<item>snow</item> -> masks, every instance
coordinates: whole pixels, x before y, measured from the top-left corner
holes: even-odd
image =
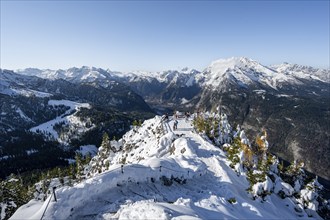
[[[280,94],[275,95],[278,97],[292,97],[292,95]]]
[[[239,136],[241,140],[241,143],[244,144],[249,145],[250,147],[250,143],[246,135],[244,130],[241,130]]]
[[[278,65],[268,66],[263,65],[256,61],[245,57],[233,57],[226,59],[221,59],[214,61],[202,72],[188,68],[155,72],[147,71],[115,72],[99,68],[82,66],[80,69],[75,67],[64,70],[42,70],[30,68],[16,71],[17,73],[30,76],[36,76],[49,79],[64,79],[74,83],[85,82],[92,82],[96,81],[103,82],[108,86],[108,81],[115,80],[123,81],[127,83],[132,82],[141,82],[145,81],[149,82],[156,81],[160,83],[177,84],[183,87],[191,87],[196,83],[201,86],[205,86],[217,89],[227,83],[227,81],[238,84],[243,87],[247,87],[255,83],[264,85],[273,89],[276,89],[284,83],[295,84],[302,84],[301,79],[330,83],[330,73],[329,69],[319,69],[307,66],[286,63]],[[2,83],[0,85],[0,92],[10,94],[16,91],[1,89],[1,87],[9,87]],[[35,94],[41,96],[41,92]],[[22,92],[26,94],[27,92]]]
[[[195,76],[198,71],[196,70],[187,68],[175,70],[170,70],[158,72],[143,71],[121,72],[114,72],[110,70],[106,70],[99,68],[83,66],[84,67],[78,68],[75,67],[64,70],[43,70],[31,68],[26,69],[16,70],[16,72],[23,75],[34,76],[53,80],[56,79],[64,79],[74,83],[99,81],[101,84],[103,81],[105,86],[108,85],[108,81],[118,80],[122,80],[126,82],[135,82],[144,81],[151,82],[155,80],[161,83],[178,83],[179,85],[189,87],[194,85],[195,81]]]
[[[5,219],[6,215],[5,211],[7,207],[7,204],[5,203],[0,203],[0,207],[2,207],[0,215],[0,219]]]
[[[96,155],[98,151],[98,148],[94,145],[82,145],[79,150],[76,151],[79,152],[83,155],[81,156],[86,156],[89,152],[92,157]]]
[[[119,220],[124,219],[142,219],[140,220],[149,219],[168,219],[169,216],[164,209],[164,208],[159,205],[154,205],[152,202],[140,201],[122,208],[118,213],[118,218]]]
[[[57,203],[49,198],[44,203],[33,200],[16,211],[12,219],[40,219],[42,213],[45,209],[45,205],[50,201],[49,206],[45,212],[45,219],[161,219],[279,219],[296,219],[297,215],[294,209],[295,205],[289,198],[282,200],[278,195],[272,194],[268,196],[266,201],[252,200],[246,190],[249,184],[244,175],[238,176],[236,172],[230,168],[224,152],[195,132],[190,120],[178,119],[178,130],[172,130],[174,120],[163,122],[161,117],[158,116],[144,122],[141,127],[135,127],[124,135],[122,139],[116,142],[116,148],[123,149],[111,156],[109,169],[101,174],[97,174],[71,187],[67,186],[56,189]],[[294,193],[287,183],[278,182],[275,187],[278,191],[282,190],[289,194]],[[267,191],[273,187],[269,178],[265,182],[256,187]],[[125,164],[120,163],[125,156]],[[228,201],[235,198],[233,203]],[[302,216],[307,217],[307,213]]]
[[[247,87],[252,84],[259,83],[274,89],[277,90],[278,86],[284,83],[295,84],[302,84],[301,79],[305,79],[330,83],[330,71],[325,69],[316,69],[311,67],[288,64],[267,67],[251,59],[243,57],[233,57],[228,59],[220,59],[213,62],[201,73],[197,74],[195,79],[203,85],[211,87],[213,89],[218,89],[228,81],[239,85],[243,87]]]
[[[255,92],[257,94],[265,94],[267,92],[264,90],[253,90],[253,92]]]
[[[69,108],[65,113],[59,116],[58,116],[54,119],[39,125],[30,129],[30,131],[37,133],[38,132],[46,135],[50,134],[50,138],[57,140],[62,143],[66,142],[64,141],[60,138],[58,133],[54,130],[54,126],[59,123],[63,123],[79,127],[81,129],[77,131],[83,132],[89,129],[85,128],[84,129],[84,125],[75,114],[73,111],[79,111],[80,108],[91,108],[90,104],[86,103],[79,103],[67,100],[48,100],[48,105],[56,106],[63,105],[68,106]]]
[[[188,87],[193,86],[193,85],[195,81],[194,76],[192,76],[187,80],[186,85]]]
[[[0,161],[2,160],[6,160],[10,157],[6,155],[1,157],[0,156]]]
[[[281,73],[288,76],[289,77],[294,77],[298,79],[303,79],[314,80],[323,82],[330,83],[330,73],[329,69],[319,69],[307,66],[299,65],[295,64],[283,63],[284,64],[270,66],[274,69],[280,73]]]
[[[189,102],[190,101],[184,98],[181,99],[181,104],[185,104]]]
[[[275,184],[274,192],[276,193],[280,193],[278,192],[283,191],[286,196],[291,196],[294,192],[294,191],[293,187],[289,184],[281,181],[277,181]]]
[[[31,150],[26,150],[27,155],[30,155],[38,152],[38,150],[34,149],[29,149]]]
[[[30,89],[14,88],[9,87],[3,90],[0,90],[0,93],[7,95],[13,96],[18,95],[20,95],[28,97],[34,96],[42,98],[48,97],[52,96],[52,94],[44,92],[34,90]]]
[[[42,202],[34,199],[22,206],[15,212],[13,216],[10,217],[10,219],[15,219],[19,220],[24,219],[41,219],[42,217],[43,211],[45,210],[48,203],[49,202],[53,199],[50,195],[46,200],[45,202]]]
[[[304,189],[299,193],[301,193],[301,197],[306,201],[311,201],[315,199],[317,194],[315,192],[308,190]]]
[[[18,106],[16,110],[16,111],[24,120],[30,122],[34,122],[27,116],[26,115]]]
[[[276,72],[268,67],[264,66],[253,60],[243,57],[234,57],[227,59],[222,59],[212,62],[210,66],[201,74],[196,78],[205,78],[204,85],[209,86],[213,88],[218,88],[224,81],[228,80],[233,81],[238,84],[245,87],[255,82],[261,82],[273,88],[277,88],[276,87],[271,79],[275,76]]]
[[[253,195],[260,195],[264,192],[271,192],[271,191],[273,188],[273,184],[269,177],[267,177],[266,181],[262,182],[259,182],[253,185],[252,189]]]
[[[81,79],[83,81],[94,81],[96,79],[103,78],[103,79],[107,77],[105,76],[100,74],[96,71],[90,71],[89,73],[82,76]]]
[[[9,182],[18,182],[19,180],[20,179],[12,178],[7,181]]]

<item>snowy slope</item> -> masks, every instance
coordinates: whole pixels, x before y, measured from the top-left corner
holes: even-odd
[[[30,131],[38,133],[41,133],[47,136],[48,138],[57,140],[61,143],[65,143],[67,139],[68,138],[62,137],[61,138],[57,131],[54,130],[54,126],[57,124],[63,123],[64,124],[74,128],[76,133],[82,133],[92,128],[93,127],[87,128],[86,127],[84,122],[83,122],[75,115],[77,111],[81,108],[90,108],[90,104],[86,103],[79,103],[67,100],[49,100],[48,105],[56,106],[60,105],[64,105],[70,108],[63,114],[59,116],[58,116],[54,119],[46,122],[30,129]],[[67,132],[66,135],[69,135],[69,132]]]
[[[33,96],[43,98],[52,96],[52,94],[44,92],[36,91],[36,90],[20,88],[16,88],[8,87],[8,88],[1,90],[0,89],[0,93],[7,95],[14,96],[20,95],[28,97],[32,97]]]
[[[43,98],[52,96],[52,94],[31,89],[27,88],[26,85],[29,85],[30,81],[37,79],[34,77],[29,77],[22,75],[16,74],[10,71],[6,71],[0,70],[0,94],[3,94],[12,96],[16,96],[20,95],[24,96],[29,97],[33,96]]]
[[[191,121],[179,119],[178,130],[172,131],[174,120],[163,122],[160,117],[145,121],[141,127],[135,127],[120,140],[111,145],[121,151],[109,155],[110,165],[108,170],[100,174],[92,173],[92,177],[72,187],[63,187],[56,190],[57,202],[50,198],[48,208],[45,207],[49,200],[42,202],[33,201],[19,208],[11,219],[40,219],[45,209],[44,219],[109,219],[113,218],[124,219],[241,219],[296,219],[298,214],[303,217],[307,217],[306,213],[298,213],[294,210],[296,206],[292,200],[288,198],[282,200],[279,196],[272,194],[267,197],[267,201],[253,200],[246,191],[249,185],[244,175],[239,176],[230,168],[224,152],[207,141],[201,136],[195,132],[191,125]],[[126,164],[121,166],[124,158]]]

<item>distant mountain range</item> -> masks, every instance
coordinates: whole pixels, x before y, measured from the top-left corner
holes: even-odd
[[[210,110],[220,106],[220,110],[225,112],[234,123],[242,125],[251,138],[263,128],[269,132],[270,151],[287,160],[300,160],[304,161],[308,170],[330,180],[330,128],[330,70],[285,63],[268,67],[248,58],[233,58],[216,60],[202,71],[186,68],[179,70],[172,70],[157,72],[134,71],[124,73],[92,67],[71,68],[66,70],[43,70],[31,68],[13,71],[1,70],[0,93],[4,103],[12,102],[13,97],[33,95],[33,97],[43,99],[62,99],[90,103],[94,106],[106,106],[121,112],[155,112],[159,114],[176,110],[185,111]],[[20,111],[37,123],[28,122],[16,110],[15,117],[32,127],[45,120],[37,120],[24,111],[24,107],[20,107]],[[8,114],[10,107],[2,104],[2,114]],[[0,124],[2,130],[10,122]]]

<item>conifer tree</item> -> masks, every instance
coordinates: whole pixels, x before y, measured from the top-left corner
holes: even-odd
[[[106,132],[103,134],[101,146],[103,149],[103,151],[101,153],[105,153],[109,151],[111,146],[110,145],[110,140],[108,135]],[[100,153],[100,151],[98,152]]]
[[[76,161],[76,176],[78,180],[78,181],[82,180],[83,176],[83,171],[84,169],[83,164],[82,157],[81,153],[76,153],[75,159]]]
[[[291,163],[290,167],[289,165],[286,169],[283,169],[283,171],[281,174],[282,178],[292,186],[293,186],[295,193],[299,193],[302,188],[305,184],[306,175],[304,169],[303,171],[304,163],[302,162],[300,162],[296,160],[295,160]]]
[[[9,180],[1,181],[0,184],[0,207],[1,211],[5,216],[5,218],[8,218],[15,212],[16,208],[28,202],[31,198],[29,194],[28,195],[28,190],[18,178],[15,174],[11,174],[8,179]]]
[[[107,133],[104,133],[103,136],[101,145],[99,149],[98,156],[99,154],[99,158],[98,158],[101,163],[102,168],[104,165],[105,167],[105,162],[106,162],[105,160],[107,159],[109,155],[111,150],[111,146],[109,137]]]
[[[99,147],[97,155],[90,160],[89,167],[87,175],[89,176],[94,175],[98,173],[100,173],[108,169],[110,165],[110,160],[114,153],[112,149],[111,144],[109,137],[107,133],[104,133],[103,136],[101,146]]]
[[[266,139],[267,138],[267,134],[265,130],[264,129],[261,136],[257,136],[256,140],[256,144],[255,153],[257,155],[258,163],[259,166],[265,166],[266,164],[267,157],[266,153],[268,149],[268,143]]]
[[[58,167],[57,170],[57,175],[61,184],[64,185],[64,181],[63,172],[61,169],[61,168]]]
[[[92,158],[90,152],[88,152],[85,157],[85,164],[88,164],[91,160]]]
[[[71,165],[70,163],[69,168],[69,179],[73,179],[72,180],[76,179],[76,175],[75,168],[72,163]]]

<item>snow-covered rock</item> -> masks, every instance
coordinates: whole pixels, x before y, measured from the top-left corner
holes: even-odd
[[[274,192],[278,194],[278,193],[283,192],[285,196],[291,196],[294,192],[294,191],[293,187],[289,184],[280,180],[275,182]]]

